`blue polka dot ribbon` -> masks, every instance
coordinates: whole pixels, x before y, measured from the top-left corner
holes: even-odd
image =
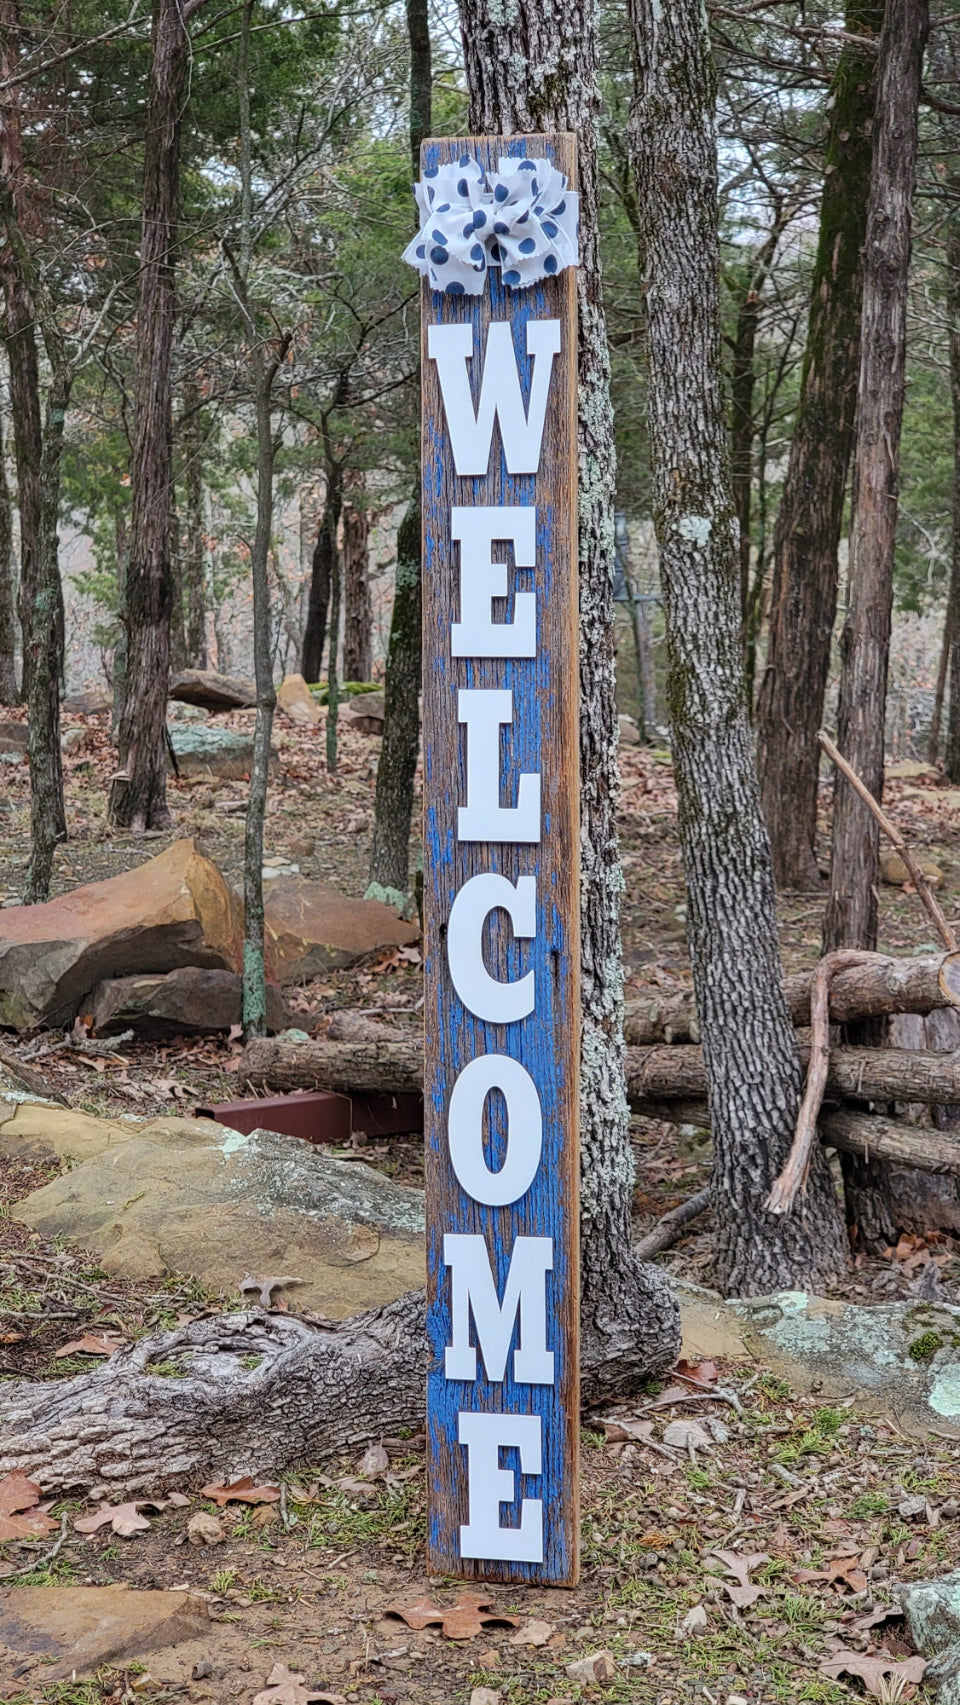
[[[579,195],[567,189],[567,178],[546,159],[500,157],[497,171],[485,173],[475,158],[467,156],[434,169],[414,186],[420,217],[420,231],[404,252],[403,259],[429,278],[432,290],[453,295],[478,295],[483,292],[488,267],[499,266],[504,284],[523,289],[578,263]]]

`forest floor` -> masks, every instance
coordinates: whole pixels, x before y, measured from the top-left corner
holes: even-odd
[[[81,1504],[54,1504],[68,1537],[54,1559],[16,1581],[190,1587],[210,1596],[211,1635],[90,1682],[43,1685],[42,1668],[0,1678],[0,1705],[98,1705],[109,1700],[233,1700],[298,1705],[316,1688],[364,1705],[438,1702],[519,1705],[599,1699],[648,1705],[835,1702],[892,1691],[908,1652],[901,1622],[883,1616],[891,1582],[960,1567],[960,1449],[948,1438],[909,1439],[893,1418],[866,1420],[851,1402],[823,1408],[757,1367],[685,1369],[693,1403],[656,1405],[657,1387],[631,1407],[638,1429],[587,1430],[583,1455],[584,1573],[577,1590],[493,1590],[492,1605],[520,1627],[492,1624],[464,1642],[384,1616],[389,1605],[452,1604],[458,1589],[424,1575],[422,1440],[387,1440],[389,1465],[364,1486],[361,1464],[350,1460],[288,1481],[283,1503],[217,1505],[185,1485],[190,1504],[146,1513],[150,1526],[129,1537],[75,1532]],[[82,1253],[45,1242],[8,1218],[7,1205],[46,1180],[22,1163],[3,1161],[0,1180],[0,1377],[61,1377],[90,1366],[90,1351],[63,1350],[85,1336],[109,1344],[220,1304],[188,1278],[141,1284],[105,1277]],[[689,986],[673,781],[667,752],[625,746],[621,812],[627,993]],[[151,840],[111,836],[105,825],[106,780],[114,764],[105,718],[65,720],[86,732],[66,762],[70,840],[56,861],[57,892],[137,865],[188,833],[236,881],[242,858],[244,783],[170,783],[174,830]],[[315,850],[296,855],[302,872],[360,896],[365,886],[379,741],[345,733],[338,776],[326,776],[322,735],[277,723],[283,776],[269,803],[266,856],[282,855],[309,834]],[[117,1062],[49,1052],[36,1064],[72,1105],[99,1114],[183,1112],[242,1094],[237,1041],[199,1039],[123,1045]],[[416,1030],[423,986],[414,954],[385,953],[375,964],[329,975],[291,994],[291,1022],[320,1034],[333,1011],[356,1007]],[[635,1120],[637,1232],[705,1182],[710,1158],[702,1135]],[[960,915],[960,793],[902,774],[889,782],[885,803],[914,846],[940,864],[947,916]],[[929,1246],[907,1240],[883,1259],[857,1261],[845,1292],[862,1302],[911,1294],[923,1266],[935,1262],[944,1300],[960,1300],[960,1243],[946,1237]],[[29,849],[26,767],[6,764],[0,806],[0,903],[16,901]],[[882,888],[880,950],[903,954],[936,950],[916,895]],[[788,971],[819,958],[822,895],[785,898],[780,921]],[[363,1157],[405,1183],[423,1178],[418,1144],[393,1140],[368,1146]],[[707,1218],[665,1261],[686,1277],[709,1283],[711,1230]],[[216,1512],[224,1538],[210,1551],[187,1543],[186,1525],[199,1508]],[[567,1666],[603,1649],[614,1657],[614,1678],[606,1688],[569,1674]],[[665,1427],[696,1417],[702,1431],[673,1454],[661,1444]],[[267,1677],[276,1662],[306,1677],[302,1689],[267,1690]],[[0,1573],[31,1566],[31,1549],[4,1545]]]

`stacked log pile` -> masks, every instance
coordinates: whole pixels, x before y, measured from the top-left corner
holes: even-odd
[[[836,1046],[831,1050],[825,1103],[819,1119],[820,1136],[832,1147],[930,1172],[960,1176],[960,1142],[949,1133],[888,1116],[892,1104],[960,1105],[960,1054]],[[706,1077],[691,994],[663,996],[653,992],[631,1004],[625,1023],[627,1096],[634,1112],[678,1123],[709,1124]],[[254,1089],[279,1092],[303,1089],[400,1092],[422,1091],[422,1050],[418,1041],[398,1038],[361,1041],[259,1039],[247,1045],[238,1077]],[[960,1003],[960,953],[910,959],[874,957],[868,963],[837,972],[830,984],[830,1019],[837,1024],[901,1013],[923,1014]],[[786,979],[786,996],[796,1027],[809,1024],[812,972]]]

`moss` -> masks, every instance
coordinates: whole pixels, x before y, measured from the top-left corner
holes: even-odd
[[[929,1362],[943,1346],[945,1341],[943,1335],[938,1331],[929,1329],[915,1338],[908,1347],[908,1353],[913,1360],[919,1363]]]

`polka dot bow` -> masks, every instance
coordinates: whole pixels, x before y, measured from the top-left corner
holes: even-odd
[[[504,284],[522,289],[578,263],[579,195],[567,188],[567,178],[546,159],[500,157],[497,172],[485,173],[476,160],[466,156],[428,172],[414,187],[420,215],[420,231],[404,252],[403,259],[429,277],[432,290],[453,295],[481,295],[488,267],[499,266]]]

